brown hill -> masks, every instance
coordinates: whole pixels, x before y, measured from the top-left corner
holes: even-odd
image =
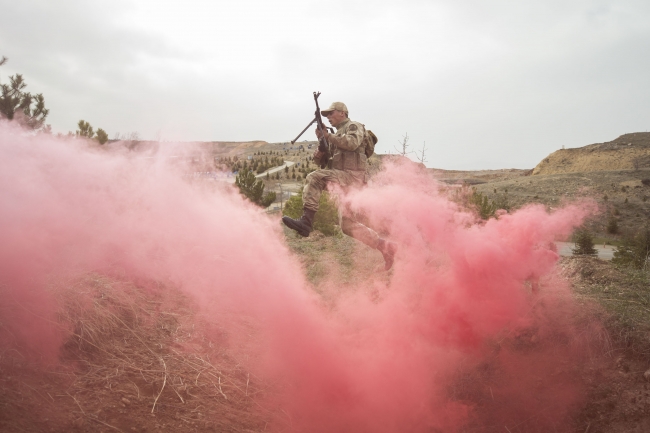
[[[601,171],[638,169],[650,167],[650,133],[646,132],[625,134],[610,142],[592,144],[580,148],[562,149],[551,154],[537,165],[533,170],[532,175],[558,174]]]

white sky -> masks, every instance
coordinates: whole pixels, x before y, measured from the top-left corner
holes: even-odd
[[[230,1],[66,0],[0,0],[0,53],[11,60],[0,69],[0,82],[7,83],[9,74],[22,73],[31,92],[44,94],[54,132],[74,131],[80,118],[106,130],[110,136],[136,131],[145,139],[179,140],[290,141],[313,118],[313,91],[321,91],[321,106],[340,100],[347,104],[352,119],[364,123],[379,136],[378,153],[389,153],[408,132],[412,150],[427,146],[427,166],[450,169],[531,168],[556,149],[612,140],[622,134],[650,130],[650,0],[427,0],[376,1],[248,0]]]

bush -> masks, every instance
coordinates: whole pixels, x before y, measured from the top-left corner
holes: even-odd
[[[646,227],[633,236],[626,236],[623,240],[623,244],[615,250],[612,262],[619,265],[631,266],[637,269],[647,269],[648,265],[648,260],[650,256],[650,226],[646,225]]]
[[[505,210],[509,213],[511,209],[511,205],[509,203],[507,192],[507,188],[505,194],[497,196],[494,201],[494,205],[496,206],[497,210]]]
[[[339,233],[338,226],[339,220],[338,209],[334,201],[327,192],[322,192],[319,203],[319,209],[315,216],[313,228],[321,232],[326,236],[332,236]],[[297,195],[291,197],[286,203],[283,210],[283,215],[296,219],[301,217],[303,213],[303,206],[302,191]]]
[[[276,197],[276,192],[270,192],[264,193],[265,186],[262,180],[257,180],[253,172],[246,169],[243,169],[236,177],[235,184],[238,188],[241,194],[243,195],[254,203],[265,208],[275,201]]]
[[[495,204],[489,200],[490,199],[474,189],[469,198],[469,203],[476,211],[480,217],[482,219],[486,220],[494,216],[497,209]]]
[[[612,234],[617,234],[619,230],[617,217],[616,218],[612,216],[612,217],[609,218],[607,226],[607,233]]]
[[[574,233],[574,241],[576,245],[574,249],[572,250],[574,255],[596,255],[597,251],[594,247],[593,237],[589,231],[585,229],[580,229]]]

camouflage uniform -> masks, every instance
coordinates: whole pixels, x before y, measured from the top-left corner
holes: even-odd
[[[364,125],[346,118],[342,123],[337,126],[337,133],[329,135],[329,142],[335,150],[331,162],[331,168],[317,170],[307,175],[303,193],[304,208],[317,212],[321,194],[330,182],[339,184],[343,190],[353,187],[361,187],[366,183],[367,169],[367,158],[365,154],[365,145],[364,141],[365,131]],[[355,220],[352,216],[339,209],[340,226],[343,232],[377,250],[380,240],[376,232]]]

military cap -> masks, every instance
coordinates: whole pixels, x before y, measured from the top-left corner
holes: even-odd
[[[321,115],[326,116],[330,113],[336,110],[344,112],[348,115],[348,110],[345,104],[341,102],[333,102],[328,109],[324,110],[321,111]]]

